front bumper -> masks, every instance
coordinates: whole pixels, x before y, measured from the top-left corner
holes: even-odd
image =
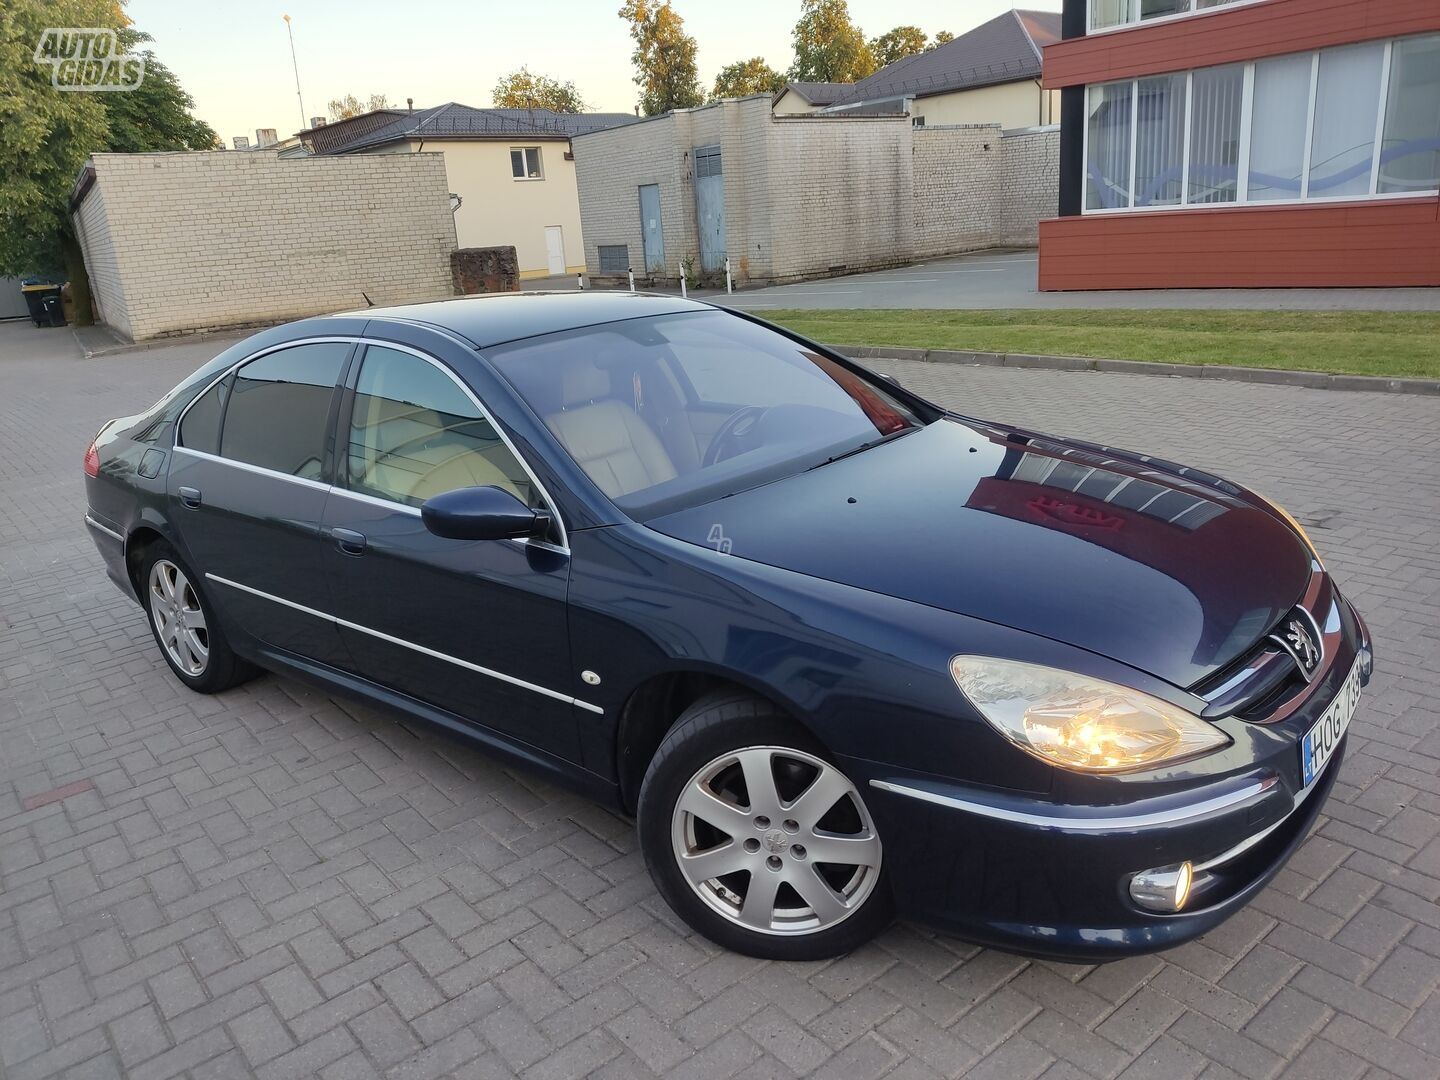
[[[971,940],[1029,954],[1072,960],[1105,960],[1172,947],[1212,929],[1252,899],[1279,870],[1312,828],[1341,769],[1348,734],[1309,789],[1301,784],[1297,739],[1333,700],[1352,664],[1372,647],[1363,621],[1349,608],[1352,619],[1335,677],[1321,681],[1280,733],[1271,727],[1273,753],[1244,767],[1144,798],[1148,784],[1136,784],[1133,801],[1106,806],[1082,805],[913,777],[897,777],[872,762],[847,761],[852,777],[865,779],[865,798],[885,843],[886,861],[899,910]],[[1159,914],[1140,908],[1129,895],[1129,881],[1139,871],[1192,861],[1196,876],[1188,903],[1179,914]]]

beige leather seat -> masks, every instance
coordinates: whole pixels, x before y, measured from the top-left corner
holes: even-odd
[[[418,504],[433,496],[463,487],[494,485],[510,491],[526,502],[530,499],[529,483],[509,450],[483,419],[465,420],[458,424],[434,411],[376,396],[362,398],[357,420],[362,417],[370,433],[390,449],[384,452],[360,442],[365,431],[352,432],[350,474],[363,488]]]
[[[562,410],[547,417],[546,423],[587,474],[608,497],[621,497],[676,477],[678,471],[654,430],[636,413],[629,403],[607,397],[610,391],[610,373],[586,363],[568,365],[562,374]]]

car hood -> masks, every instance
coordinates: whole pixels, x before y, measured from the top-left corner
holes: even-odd
[[[859,453],[772,483],[645,522],[666,535],[742,558],[912,601],[1055,639],[1115,659],[1184,688],[1214,673],[1242,654],[1302,597],[1311,573],[1311,557],[1294,531],[1242,490],[1214,477],[1122,451],[947,418]]]

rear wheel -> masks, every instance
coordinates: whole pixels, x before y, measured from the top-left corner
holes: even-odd
[[[253,677],[258,671],[233,653],[193,573],[169,544],[157,540],[148,550],[141,571],[142,595],[152,632],[164,658],[174,673],[191,689],[201,693],[216,693]]]
[[[893,902],[884,872],[882,843],[858,789],[810,737],[766,702],[747,696],[728,696],[700,701],[681,717],[653,759],[640,794],[639,832],[651,874],[665,899],[692,927],[723,946],[752,955],[787,960],[821,959],[846,953],[872,937],[893,918]]]

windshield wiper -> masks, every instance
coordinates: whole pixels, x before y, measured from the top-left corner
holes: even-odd
[[[916,430],[914,426],[901,429],[862,443],[846,451],[828,458],[809,467],[804,471],[811,471],[832,463],[855,455],[872,448],[882,443],[892,440]]]

